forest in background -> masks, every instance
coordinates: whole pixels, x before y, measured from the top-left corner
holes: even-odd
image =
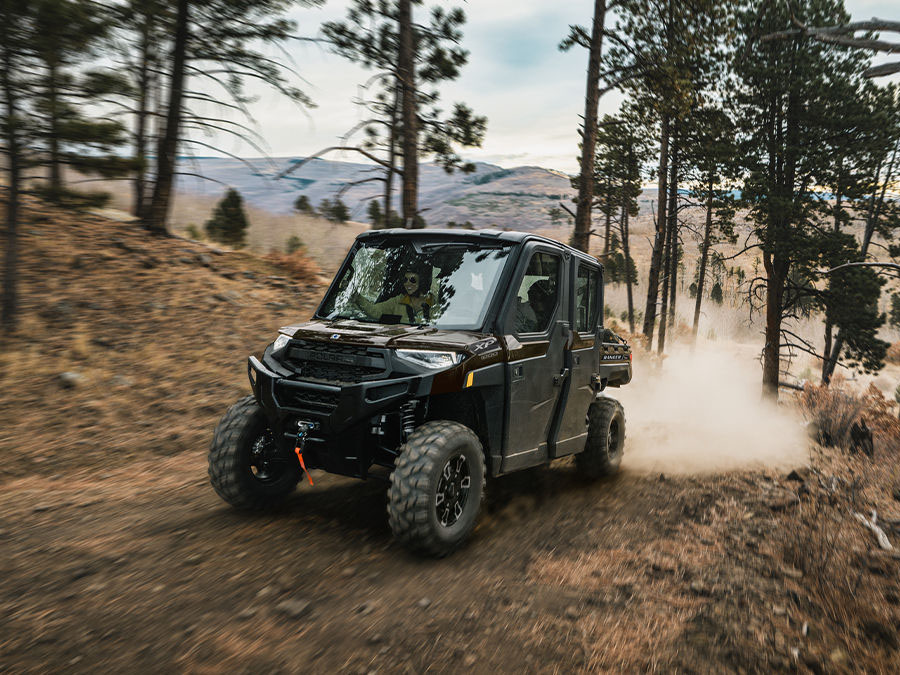
[[[872,67],[872,54],[895,51],[896,45],[879,36],[897,32],[898,23],[884,20],[853,22],[839,0],[729,2],[654,0],[595,1],[593,14],[561,36],[560,49],[584,48],[587,54],[585,115],[572,140],[579,149],[582,170],[572,180],[579,196],[554,208],[552,218],[571,227],[571,244],[597,253],[612,279],[626,284],[628,326],[662,354],[675,321],[677,293],[686,256],[695,257],[693,332],[697,333],[704,299],[721,297],[721,283],[709,281],[712,270],[741,255],[756,259],[751,275],[740,269],[738,283],[747,311],[765,317],[762,388],[774,397],[792,355],[810,354],[820,361],[820,380],[827,384],[839,363],[868,373],[882,368],[889,346],[878,334],[890,317],[878,305],[887,279],[895,275],[900,211],[896,189],[900,140],[900,91],[880,78],[898,71],[895,63]],[[370,73],[360,85],[360,120],[338,143],[284,169],[285,175],[332,151],[355,153],[372,163],[372,174],[341,187],[327,207],[341,211],[343,190],[363,183],[373,187],[368,215],[372,226],[423,227],[428,216],[418,208],[419,161],[430,158],[449,171],[473,171],[463,152],[484,142],[488,121],[464,103],[443,104],[440,87],[474,64],[464,46],[465,11],[446,3],[417,0],[353,0],[342,20],[301,27],[288,17],[291,9],[321,5],[319,0],[179,0],[175,2],[97,2],[93,0],[42,0],[26,3],[0,2],[0,122],[3,132],[6,216],[2,312],[4,332],[16,330],[19,203],[23,193],[76,209],[99,205],[105,197],[65,181],[66,171],[130,182],[133,214],[150,236],[166,234],[176,175],[190,173],[177,158],[221,149],[221,139],[235,136],[261,152],[264,141],[255,125],[248,83],[263,83],[313,115],[315,103],[303,89],[302,68],[291,61],[285,47],[293,40],[314,40]],[[631,232],[643,184],[657,183],[650,259],[645,278],[638,279]],[[620,112],[597,119],[598,99],[615,89],[625,94]],[[821,342],[798,333],[796,321],[821,318]],[[739,242],[734,228],[736,217],[751,226]],[[643,299],[634,297],[638,280]]]

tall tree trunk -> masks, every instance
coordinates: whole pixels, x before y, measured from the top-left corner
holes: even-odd
[[[146,169],[147,155],[146,151],[148,110],[150,90],[150,27],[151,19],[149,15],[145,15],[141,29],[141,39],[138,70],[138,83],[139,95],[136,113],[135,136],[135,158],[137,166],[133,187],[133,215],[142,222],[144,218],[146,181]]]
[[[186,58],[188,35],[188,10],[189,0],[177,0],[175,36],[171,60],[171,71],[165,128],[159,139],[157,154],[157,169],[151,202],[148,209],[147,222],[148,229],[157,234],[165,234],[177,160],[177,152],[180,134],[186,65]]]
[[[634,334],[635,330],[633,296],[630,259],[629,226],[629,217],[627,201],[623,205],[620,220],[620,232],[625,262],[625,274],[627,297],[627,307],[630,333]]]
[[[410,229],[416,227],[418,176],[418,119],[416,95],[415,66],[415,50],[412,23],[411,0],[399,0],[398,20],[399,24],[399,77],[402,90],[402,128],[403,132],[402,147],[403,155],[402,194],[402,215],[404,222],[404,227]]]
[[[49,192],[51,200],[56,201],[60,200],[62,195],[62,177],[59,141],[60,139],[59,118],[58,70],[57,66],[53,61],[47,64],[47,87],[46,91],[48,107],[49,136],[48,140],[49,166]]]
[[[658,170],[658,205],[657,220],[648,279],[647,297],[642,331],[647,341],[648,347],[652,342],[655,324],[660,270],[663,242],[667,222],[666,213],[670,119],[668,114],[663,114],[661,122],[660,147]]]
[[[10,77],[15,66],[11,52],[14,48],[10,43],[8,37],[9,26],[4,26],[0,31],[1,48],[3,59],[1,73],[6,121],[3,131],[6,148],[9,180],[7,189],[5,246],[2,300],[0,304],[0,324],[5,335],[10,335],[16,330],[18,319],[18,223],[20,182],[21,178],[19,137],[16,129],[18,110],[17,95]]]
[[[771,254],[767,252],[763,255],[767,278],[766,313],[766,341],[763,352],[763,395],[769,398],[777,399],[780,373],[780,334],[782,319],[782,304],[787,270],[784,264],[773,260]]]
[[[662,301],[660,313],[660,321],[658,339],[658,353],[664,353],[667,330],[667,313],[669,298],[669,292],[674,280],[673,270],[676,263],[674,254],[675,246],[675,234],[677,219],[677,149],[672,154],[672,159],[669,170],[667,218],[664,247],[665,253],[665,264],[663,280]]]
[[[605,230],[603,255],[602,257],[605,264],[609,259],[610,249],[611,228],[612,212],[612,207],[608,200],[605,215]]]
[[[822,382],[827,382],[826,376],[833,343],[833,324],[826,314],[824,330],[824,347],[823,352],[824,356],[822,364]],[[835,204],[833,210],[833,231],[836,233],[840,231],[840,219],[842,203],[842,176],[843,158],[841,158],[836,186]]]
[[[668,309],[668,323],[670,327],[674,326],[677,292],[679,253],[679,233],[680,227],[678,217],[678,195],[679,173],[678,151],[673,153],[672,169],[670,176],[670,184],[669,221],[671,229],[670,242],[671,256],[669,289],[670,293]]]
[[[393,189],[393,180],[396,169],[396,131],[398,120],[399,96],[399,91],[395,86],[393,105],[391,111],[391,122],[389,130],[387,170],[385,175],[384,210],[384,218],[381,228],[391,228],[393,225],[392,193]]]
[[[585,99],[585,107],[580,164],[579,187],[574,229],[572,241],[575,248],[585,252],[589,252],[591,221],[591,210],[593,199],[593,179],[597,132],[597,119],[599,95],[600,64],[602,49],[603,30],[605,22],[606,0],[595,0]]]
[[[696,295],[693,322],[692,337],[695,342],[698,334],[698,333],[706,271],[711,237],[713,202],[713,177],[711,173],[708,177],[707,189],[708,188],[706,211],[706,218],[704,236],[701,252],[701,256]]]

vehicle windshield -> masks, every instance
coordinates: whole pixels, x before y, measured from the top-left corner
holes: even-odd
[[[511,249],[508,245],[493,245],[487,248],[482,244],[459,242],[414,243],[395,241],[361,242],[351,251],[349,262],[323,303],[320,315],[332,320],[343,318],[386,324],[427,325],[443,329],[476,329],[482,326],[490,302]]]

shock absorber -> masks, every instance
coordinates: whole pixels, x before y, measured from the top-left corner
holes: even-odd
[[[402,438],[404,442],[408,439],[409,435],[415,430],[416,412],[418,401],[412,400],[402,405],[400,409],[401,419]]]

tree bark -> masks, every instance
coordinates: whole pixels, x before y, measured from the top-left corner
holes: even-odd
[[[673,166],[670,176],[670,187],[669,220],[672,230],[670,240],[671,254],[670,277],[670,293],[668,309],[668,323],[670,327],[674,326],[677,294],[679,251],[678,191],[679,173],[678,153],[674,152],[673,157]]]
[[[698,333],[704,285],[710,245],[712,224],[713,186],[713,175],[709,174],[707,185],[708,191],[706,209],[706,218],[704,236],[701,252],[701,256],[696,295],[693,321],[692,338],[695,342],[698,334]]]
[[[656,309],[663,241],[667,222],[666,213],[670,119],[664,112],[661,122],[660,147],[658,170],[658,208],[656,228],[652,251],[648,280],[647,298],[642,332],[646,339],[648,346],[652,343],[656,316]]]
[[[62,181],[59,139],[60,134],[59,127],[59,97],[57,88],[58,70],[55,63],[51,62],[47,64],[47,91],[49,134],[48,142],[49,164],[49,193],[52,201],[59,201],[62,196]]]
[[[785,280],[787,276],[787,270],[785,264],[774,262],[771,253],[765,252],[763,256],[767,277],[766,314],[766,341],[763,351],[763,395],[768,398],[777,399],[780,368],[780,331],[782,319],[782,305]]]
[[[401,114],[403,137],[402,141],[403,161],[402,190],[402,213],[405,229],[415,228],[417,212],[418,164],[418,122],[415,73],[415,49],[413,35],[411,0],[399,0],[398,24],[399,22],[399,77],[402,90],[402,110]]]
[[[8,38],[8,27],[4,26],[0,34],[3,61],[0,76],[2,83],[6,116],[4,134],[6,147],[9,177],[7,190],[5,246],[2,301],[0,301],[0,321],[4,335],[10,335],[15,331],[18,323],[18,231],[19,195],[21,176],[19,138],[16,129],[16,122],[18,99],[11,78],[11,74],[15,66]]]
[[[147,137],[148,101],[150,93],[150,24],[152,20],[149,15],[145,15],[141,29],[140,62],[138,68],[138,84],[139,94],[136,113],[135,134],[135,158],[137,166],[133,187],[133,215],[142,222],[144,218],[146,182],[146,147]]]
[[[607,203],[605,218],[605,228],[604,245],[602,258],[605,264],[609,260],[611,231],[612,209],[611,205]]]
[[[625,273],[627,297],[627,303],[629,326],[630,334],[635,332],[633,296],[630,261],[629,230],[629,225],[628,221],[629,217],[628,209],[627,202],[623,204],[620,222],[620,232],[622,240],[623,252],[625,260]]]
[[[677,178],[678,164],[677,150],[672,152],[672,158],[669,171],[667,217],[664,247],[665,253],[665,264],[663,280],[662,300],[658,340],[658,353],[664,353],[668,322],[667,319],[670,288],[674,282],[674,275],[673,271],[676,263],[674,252],[676,250],[675,243],[677,216]]]
[[[591,221],[591,210],[593,199],[593,179],[597,132],[597,118],[599,98],[600,63],[602,50],[602,40],[606,9],[606,0],[595,0],[585,99],[585,107],[580,164],[579,188],[573,236],[573,247],[585,252],[589,252]]]
[[[831,375],[827,372],[833,343],[833,325],[826,313],[824,332],[824,347],[823,352],[824,356],[822,364],[822,382],[826,384]],[[841,179],[843,160],[841,158],[836,185],[835,205],[833,209],[833,231],[836,233],[840,231],[840,219],[842,199],[842,183]]]
[[[393,224],[392,193],[396,162],[396,131],[398,120],[399,90],[395,87],[393,105],[391,111],[391,122],[389,130],[388,151],[388,165],[385,172],[385,182],[384,203],[385,205],[383,222],[380,228],[390,228]]]
[[[157,154],[157,167],[155,183],[147,217],[147,226],[150,231],[157,234],[165,234],[168,214],[170,206],[177,158],[177,152],[180,135],[187,54],[188,28],[188,10],[189,0],[177,0],[177,6],[175,36],[171,62],[172,66],[165,128],[159,139]]]

